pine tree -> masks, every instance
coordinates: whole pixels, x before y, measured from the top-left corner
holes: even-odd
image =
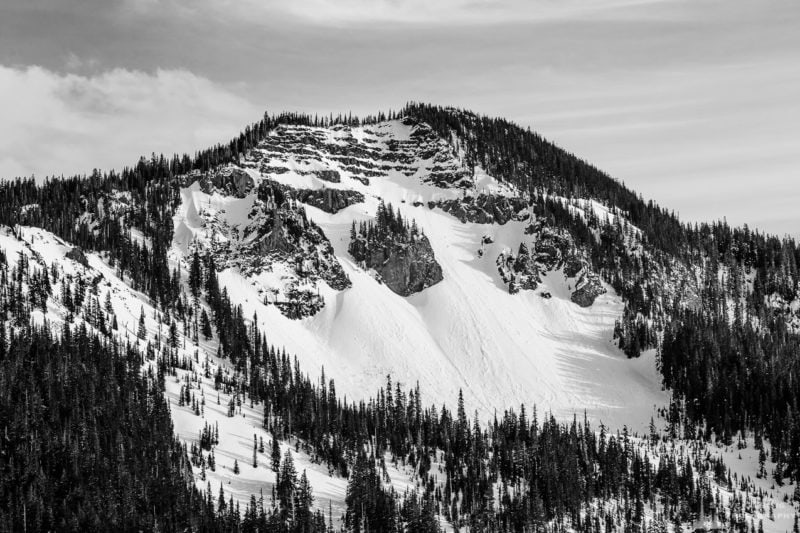
[[[287,449],[280,467],[280,474],[278,478],[276,490],[282,519],[286,522],[293,516],[295,508],[294,503],[295,493],[297,485],[297,477],[291,452]]]
[[[8,340],[7,340],[5,323],[0,320],[0,362],[2,362],[5,358],[7,350],[7,344]]]
[[[313,492],[304,469],[297,486],[295,497],[295,514],[294,523],[297,531],[313,531],[314,525],[312,519]]]
[[[275,433],[273,433],[271,439],[272,443],[271,452],[271,462],[272,470],[276,473],[278,473],[280,468],[281,456],[280,448]]]
[[[171,323],[169,330],[169,344],[171,348],[176,349],[179,347],[179,338],[177,325],[174,319]]]
[[[202,272],[200,255],[196,247],[195,249],[192,258],[192,259],[189,271],[189,285],[192,296],[196,299],[199,297],[200,291],[202,284]]]
[[[213,334],[209,318],[205,309],[203,309],[201,313],[201,331],[205,339],[205,340],[209,340],[213,338]]]
[[[106,291],[105,304],[105,310],[108,314],[112,314],[113,313],[113,309],[110,291]]]
[[[218,498],[217,512],[222,516],[227,506],[224,496],[224,492],[222,483],[220,483],[220,488]]]
[[[145,322],[145,315],[143,305],[141,309],[138,327],[137,337],[141,340],[145,340],[147,336],[147,332]]]

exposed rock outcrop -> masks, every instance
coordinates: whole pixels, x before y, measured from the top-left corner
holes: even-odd
[[[575,287],[570,296],[571,301],[583,307],[590,307],[597,297],[606,292],[599,276],[591,270],[590,265],[583,252],[576,247],[570,234],[563,230],[558,230],[545,226],[539,221],[534,221],[526,229],[525,233],[534,239],[529,246],[522,242],[515,256],[509,248],[500,253],[496,261],[501,280],[508,285],[509,293],[514,294],[522,290],[535,290],[541,282],[542,274],[560,269],[569,283]]]
[[[208,206],[199,211],[208,235],[215,235],[206,242],[214,256],[217,269],[237,267],[245,277],[257,278],[266,273],[271,282],[258,288],[265,305],[275,305],[286,317],[299,318],[315,314],[326,304],[317,286],[322,280],[335,290],[344,290],[352,285],[336,257],[332,246],[320,227],[307,218],[304,207],[293,197],[294,191],[290,188],[265,179],[259,187],[257,198],[252,197],[253,203],[245,223],[231,225],[223,214]]]
[[[335,170],[321,170],[315,172],[316,177],[324,181],[335,183],[341,183],[341,177],[339,172]]]
[[[606,293],[606,289],[602,285],[599,275],[592,272],[584,272],[579,279],[575,290],[570,297],[572,301],[582,307],[588,307],[592,305],[597,297]]]
[[[295,272],[303,278],[318,277],[327,282],[333,289],[340,290],[350,287],[351,283],[335,256],[332,246],[320,227],[307,219],[302,208],[289,208],[285,205],[267,213],[258,232],[260,236],[254,239],[247,248],[264,258],[264,264],[277,260],[293,265]]]
[[[211,193],[215,189],[225,194],[234,196],[239,198],[243,198],[252,191],[256,183],[249,174],[241,169],[230,166],[226,166],[200,180],[200,184],[202,192]]]
[[[308,189],[297,189],[297,199],[301,202],[318,208],[329,213],[335,213],[351,205],[364,202],[364,195],[358,191],[326,188],[314,190]]]
[[[408,138],[394,139],[396,124],[391,123],[360,127],[356,135],[356,127],[339,124],[325,129],[298,125],[279,125],[252,150],[245,155],[243,166],[259,170],[265,176],[291,172],[312,176],[331,183],[340,183],[352,178],[368,186],[372,178],[387,177],[391,171],[417,177],[422,182],[444,187],[466,188],[472,185],[472,176],[447,140],[443,139],[428,125],[409,118],[403,122],[411,127]]]
[[[418,228],[415,221],[409,222],[389,204],[381,202],[378,207],[374,221],[362,222],[358,227],[353,223],[348,251],[363,267],[374,271],[377,279],[384,282],[393,292],[405,296],[418,292],[437,283],[443,279],[442,269],[436,260],[429,240]]]
[[[364,195],[358,191],[328,188],[318,189],[295,188],[273,180],[264,179],[259,188],[259,197],[268,201],[268,196],[276,190],[281,192],[283,197],[292,198],[298,201],[318,208],[329,213],[335,213],[347,207],[364,201]]]
[[[519,247],[518,253],[515,257],[510,250],[506,250],[499,255],[496,261],[501,278],[508,286],[509,293],[514,294],[522,290],[535,290],[541,282],[540,273],[540,267],[531,256],[525,243],[521,243]]]
[[[374,270],[379,276],[381,281],[394,292],[402,296],[407,296],[421,291],[443,280],[442,270],[435,258],[433,250],[427,237],[421,236],[413,242],[407,243],[392,243],[382,248],[371,251],[365,261],[365,266]]]
[[[511,220],[527,220],[530,216],[527,202],[521,198],[509,198],[504,196],[481,194],[475,197],[469,195],[463,198],[440,201],[435,205],[459,219],[463,223],[469,222],[485,224],[496,223],[502,225]]]
[[[574,260],[570,260],[573,243],[571,237],[567,234],[562,232],[558,232],[548,227],[543,227],[540,225],[531,225],[526,228],[526,233],[535,236],[534,254],[535,261],[543,266],[544,269],[549,271],[559,268],[567,262],[571,265],[574,264]]]

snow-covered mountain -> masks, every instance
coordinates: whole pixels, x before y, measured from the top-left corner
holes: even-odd
[[[448,202],[469,206],[472,198],[487,196],[521,200],[521,193],[477,168],[474,177],[451,145],[436,137],[426,125],[395,119],[369,126],[328,128],[291,125],[278,127],[237,165],[227,165],[210,179],[198,173],[187,175],[176,214],[172,258],[188,268],[187,259],[195,249],[214,252],[222,282],[248,317],[256,316],[271,341],[296,354],[307,371],[336,368],[337,389],[353,399],[384,384],[388,375],[409,387],[418,382],[434,403],[452,402],[463,389],[469,407],[480,411],[482,417],[522,403],[535,404],[566,418],[583,411],[613,427],[645,428],[656,407],[666,405],[666,395],[661,389],[653,351],[636,360],[629,360],[612,340],[615,321],[622,315],[622,302],[611,287],[596,281],[602,293],[586,307],[572,301],[591,274],[582,262],[560,255],[575,245],[556,241],[524,201],[503,203],[460,216]],[[407,220],[413,220],[429,239],[437,262],[441,265],[443,281],[405,298],[391,291],[371,269],[357,263],[348,251],[352,224],[373,219],[381,202],[390,203]],[[522,244],[539,255],[536,288],[511,294],[508,278],[521,276],[505,265]],[[286,254],[278,243],[262,244],[283,230],[274,221],[303,219],[303,235],[321,239],[317,250]],[[330,196],[356,199],[337,211],[299,199],[307,191],[330,191]],[[605,207],[589,199],[561,200],[580,212],[590,208],[600,218],[613,217]],[[263,193],[273,182],[285,186],[279,202]],[[293,302],[303,302],[308,308],[298,314],[290,312]]]
[[[701,461],[710,470],[686,474],[728,510],[727,520],[746,524],[778,513],[763,525],[769,531],[788,531],[795,512],[790,501],[796,485],[772,486],[752,444],[782,433],[763,427],[732,441],[739,426],[708,422],[706,432],[721,437],[717,446],[695,442],[698,412],[712,420],[714,393],[701,401],[673,381],[677,375],[689,376],[693,361],[676,362],[674,353],[689,353],[677,324],[691,324],[693,315],[718,317],[721,325],[759,333],[776,326],[790,339],[800,327],[796,274],[788,265],[763,267],[765,251],[710,237],[724,258],[716,258],[695,235],[674,237],[676,219],[653,204],[647,205],[585,163],[576,163],[536,136],[530,146],[496,141],[509,131],[487,129],[476,115],[448,109],[429,115],[411,106],[404,114],[367,120],[319,120],[289,115],[262,121],[228,146],[201,153],[194,162],[154,160],[122,174],[46,185],[51,189],[10,188],[4,199],[10,213],[0,234],[4,276],[17,284],[2,297],[4,304],[31,294],[31,309],[10,308],[9,332],[24,327],[18,317],[54,331],[81,327],[142,351],[141,372],[163,378],[174,428],[190,460],[189,475],[199,491],[221,492],[244,506],[280,488],[270,452],[291,455],[314,489],[315,507],[338,520],[347,512],[348,465],[338,465],[291,431],[292,423],[254,400],[253,388],[275,384],[277,377],[262,378],[255,362],[262,341],[278,349],[276,374],[303,376],[325,394],[331,378],[342,402],[367,402],[389,381],[400,389],[421,392],[423,405],[454,407],[460,399],[469,419],[495,422],[524,405],[568,423],[578,416],[612,434],[623,431],[626,450],[657,465]],[[377,427],[369,439],[388,486],[400,494],[451,491],[447,449],[398,451],[378,444]],[[591,512],[619,513],[621,498],[591,496]],[[784,444],[765,463],[779,470],[792,460],[792,446]],[[440,525],[460,527],[456,510],[436,508]],[[651,527],[673,513],[661,501],[648,512]],[[505,479],[497,478],[487,492],[502,502]],[[727,364],[712,368],[702,365],[702,376],[710,380]],[[465,492],[452,500],[468,510]],[[794,438],[791,414],[784,443]],[[527,487],[514,487],[515,495],[529,495]],[[237,350],[256,352],[247,362]],[[722,479],[726,465],[736,481]],[[53,198],[67,198],[65,212]],[[232,311],[231,325],[218,311]],[[657,435],[670,433],[670,439],[660,444]],[[791,255],[772,242],[776,254]]]

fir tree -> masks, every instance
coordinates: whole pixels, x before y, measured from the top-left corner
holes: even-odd
[[[141,309],[139,321],[138,326],[137,337],[141,340],[145,340],[147,336],[147,332],[145,322],[145,315],[143,305]]]
[[[281,456],[280,448],[276,437],[273,432],[271,440],[271,462],[272,470],[276,473],[278,473],[280,468]]]
[[[203,335],[205,340],[209,340],[213,338],[213,335],[210,321],[205,309],[203,309],[201,313],[201,331]]]
[[[196,299],[199,297],[200,291],[202,284],[202,274],[201,259],[197,247],[195,247],[189,271],[189,285],[192,296]]]

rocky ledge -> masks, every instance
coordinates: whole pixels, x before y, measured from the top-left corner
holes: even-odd
[[[598,296],[606,293],[606,289],[602,285],[599,275],[592,272],[584,272],[578,280],[575,291],[571,294],[571,301],[582,307],[590,307]]]
[[[215,190],[227,195],[243,198],[252,191],[255,185],[255,180],[245,171],[232,166],[225,166],[214,172],[206,174],[199,180],[200,186],[202,191],[209,194],[215,191]]]
[[[364,262],[366,267],[375,271],[381,281],[394,292],[402,296],[407,296],[421,291],[440,282],[443,278],[442,270],[435,258],[433,250],[427,237],[419,236],[414,242],[402,243],[391,243],[369,252]]]
[[[307,217],[304,206],[293,197],[296,191],[275,182],[261,182],[245,222],[230,224],[226,217],[211,206],[205,207],[197,212],[203,221],[204,233],[215,238],[207,238],[203,243],[213,253],[217,269],[236,267],[245,278],[252,279],[265,304],[276,306],[288,318],[300,318],[316,314],[326,303],[320,294],[319,285],[322,281],[335,290],[344,290],[352,285],[337,259],[331,244],[320,227]],[[258,280],[265,273],[270,281],[262,286]]]
[[[317,189],[295,188],[278,182],[273,180],[263,179],[259,188],[259,193],[260,197],[264,198],[274,190],[279,190],[286,196],[294,199],[300,202],[317,208],[329,213],[334,214],[347,207],[364,201],[364,195],[357,191],[346,189],[339,189],[327,188]]]
[[[561,269],[569,284],[575,288],[570,295],[571,301],[582,307],[590,307],[597,297],[607,292],[598,276],[591,268],[582,251],[575,246],[572,238],[567,232],[552,229],[536,221],[529,225],[525,233],[533,238],[531,244],[521,243],[516,256],[509,248],[500,253],[496,261],[500,277],[508,287],[509,293],[514,294],[522,290],[535,290],[541,282],[541,274]]]
[[[512,220],[524,221],[530,217],[527,202],[521,198],[510,198],[506,196],[481,194],[477,196],[466,196],[460,199],[445,200],[433,203],[428,207],[438,207],[457,218],[463,223],[470,222],[484,224],[496,223],[502,225]]]
[[[354,222],[351,231],[351,240],[348,250],[355,260],[364,268],[374,272],[376,278],[384,283],[394,292],[402,296],[407,296],[421,291],[443,280],[442,270],[436,259],[429,240],[419,229],[414,221],[408,222],[389,204],[380,203],[376,214],[375,221],[363,222],[357,227]]]

